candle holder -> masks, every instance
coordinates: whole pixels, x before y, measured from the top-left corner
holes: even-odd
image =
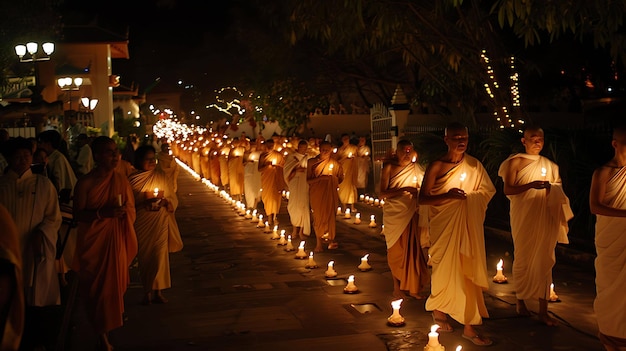
[[[297,252],[295,256],[295,259],[304,259],[308,257],[304,250],[305,242],[306,241],[301,241]]]
[[[277,245],[282,246],[286,245],[287,243],[287,241],[285,237],[285,230],[281,230],[280,237],[279,241],[278,241]]]
[[[554,285],[552,282],[550,285],[550,289],[549,302],[560,302],[559,296],[555,293],[554,286]]]
[[[429,339],[428,344],[424,347],[424,351],[445,351],[445,347],[439,343],[438,337],[439,335],[436,331],[440,326],[436,324],[431,326],[431,331],[428,335]]]
[[[355,285],[354,280],[354,275],[350,275],[348,279],[348,282],[346,286],[343,291],[347,294],[355,294],[359,292],[358,287]]]
[[[287,241],[284,250],[287,252],[295,251],[295,249],[292,243],[291,236],[290,234],[287,239]]]
[[[507,278],[503,273],[503,261],[501,258],[497,265],[497,272],[495,276],[493,278],[493,282],[500,284],[504,284],[507,283]]]
[[[311,251],[309,255],[309,258],[307,263],[305,266],[305,268],[310,269],[318,268],[318,266],[316,262],[314,260],[313,256],[313,252]]]
[[[272,236],[269,238],[272,240],[276,240],[280,239],[280,235],[278,233],[278,227],[279,226],[275,225],[272,232]]]
[[[396,327],[400,327],[405,325],[405,318],[401,316],[399,312],[403,299],[399,299],[391,302],[392,307],[393,311],[392,315],[387,318],[387,323],[389,326]]]
[[[263,216],[261,213],[258,217],[258,221],[257,228],[264,228],[265,226],[265,222],[263,220]]]
[[[367,254],[361,258],[361,262],[358,266],[357,268],[361,271],[364,272],[368,271],[372,269],[371,265],[368,262],[368,258],[369,254]]]
[[[328,264],[328,267],[326,271],[325,272],[325,277],[329,278],[333,278],[337,276],[338,274],[334,269],[334,261],[330,261]]]
[[[356,213],[355,215],[355,219],[354,224],[357,225],[361,223],[361,215],[360,213]]]
[[[252,211],[251,221],[255,222],[258,221],[257,212],[256,208],[255,210]]]

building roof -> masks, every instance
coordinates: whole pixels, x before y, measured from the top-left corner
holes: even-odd
[[[129,41],[128,36],[128,30],[124,33],[120,33],[94,25],[91,24],[87,25],[67,25],[63,27],[61,40],[60,41],[64,43],[79,44],[92,44],[96,43],[109,44],[111,47],[111,58],[122,58],[129,59],[129,54],[128,45]]]

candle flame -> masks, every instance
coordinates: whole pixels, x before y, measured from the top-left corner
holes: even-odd
[[[330,262],[329,260],[328,267],[331,268],[334,266],[334,262],[332,259]]]
[[[550,287],[550,288],[552,292],[554,288],[554,284],[552,283],[551,282]]]
[[[503,268],[503,261],[501,258],[500,260],[497,264],[497,270],[502,270]]]
[[[456,349],[456,351],[461,351],[462,350],[462,346],[460,345],[458,345]]]
[[[360,259],[364,260],[368,260],[369,254],[369,253],[365,255]]]
[[[404,300],[402,299],[397,299],[399,300],[395,300],[391,302],[392,308],[395,309],[400,309],[402,301]]]
[[[310,258],[313,258],[313,251],[311,251],[309,255]]]
[[[464,171],[460,176],[460,181],[463,182],[466,178],[467,175]]]
[[[435,324],[433,326],[432,324],[430,331],[431,329],[431,333],[436,333],[437,329],[441,328],[440,327],[439,325]]]
[[[283,229],[282,231],[281,229],[281,235],[284,236],[286,232],[287,231]]]
[[[299,245],[299,249],[304,249],[306,241],[305,243],[305,241],[301,241]]]
[[[546,168],[542,167],[541,170],[541,174],[544,178],[547,174],[547,172]]]
[[[375,219],[375,215],[371,215],[370,218],[371,221],[374,221]]]
[[[356,215],[356,218],[359,218],[360,220],[361,214],[360,213],[356,213],[355,217]]]
[[[346,214],[350,214],[350,209],[348,208],[346,208],[345,212]]]
[[[331,163],[329,166],[329,170],[332,171],[334,167],[334,164]]]
[[[286,240],[291,241],[291,235],[288,235],[288,239]]]
[[[415,155],[412,159],[412,163],[415,163],[417,159],[416,159]]]
[[[352,156],[352,152],[349,152],[348,157],[349,158],[353,157]]]
[[[354,282],[354,275],[350,275],[348,278],[348,282]]]

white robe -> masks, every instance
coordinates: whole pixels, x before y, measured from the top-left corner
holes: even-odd
[[[385,238],[387,248],[391,248],[401,236],[408,224],[412,219],[414,213],[418,211],[417,196],[409,194],[385,199],[385,203],[383,207],[383,222],[385,230]],[[421,184],[423,179],[424,171],[417,163],[410,163],[401,170],[397,174],[390,177],[389,189],[397,189],[405,187],[415,187]]]
[[[511,160],[522,157],[533,161],[517,171],[516,179],[505,180],[508,184],[519,185],[526,184],[536,180],[549,180],[552,186],[549,192],[544,189],[531,189],[519,194],[507,196],[511,202],[510,209],[510,217],[511,229],[514,245],[514,257],[512,272],[515,279],[516,295],[518,299],[548,299],[552,280],[552,269],[556,261],[555,254],[555,247],[557,242],[568,243],[567,234],[569,229],[567,221],[574,217],[567,197],[563,191],[558,166],[547,158],[538,155],[514,154],[507,158],[501,165],[498,173],[502,178],[507,175]],[[542,169],[546,171],[545,179],[542,175]]]
[[[60,304],[60,294],[58,277],[55,262],[56,248],[58,233],[62,220],[56,191],[50,180],[45,177],[27,170],[20,178],[14,171],[9,171],[0,178],[0,201],[7,209],[15,221],[18,231],[23,260],[23,273],[26,304],[32,306],[47,306]],[[36,263],[29,243],[32,232],[37,229],[41,230],[44,234],[43,247],[43,259]]]
[[[288,201],[287,208],[290,217],[291,225],[303,228],[303,234],[310,235],[311,231],[311,225],[309,193],[309,188],[306,176],[306,169],[309,156],[300,154],[296,152],[293,152],[286,158],[284,170],[284,177],[289,189],[290,196]],[[304,167],[305,171],[295,172],[295,176],[290,180],[288,180],[289,175],[297,166]]]
[[[594,309],[597,316],[599,331],[605,335],[626,339],[626,299],[624,299],[624,291],[626,291],[626,217],[613,217],[597,215],[595,241],[597,256],[595,262],[597,296],[594,302]],[[626,167],[622,167],[607,183],[603,202],[611,207],[626,210]]]
[[[482,318],[488,315],[482,292],[489,287],[486,264],[486,255],[484,241],[484,222],[487,205],[495,193],[495,188],[483,166],[477,159],[466,154],[463,160],[446,174],[436,180],[431,195],[446,193],[450,188],[462,188],[468,196],[465,200],[451,200],[439,205],[428,205],[431,245],[429,251],[432,267],[431,294],[426,303],[426,311],[438,310],[448,314],[460,323],[466,325],[478,325],[482,323]],[[460,177],[463,172],[467,175],[462,183]]]
[[[69,162],[65,156],[59,150],[54,150],[48,157],[48,174],[50,179],[59,193],[63,189],[70,189],[72,194],[77,181],[77,179]]]

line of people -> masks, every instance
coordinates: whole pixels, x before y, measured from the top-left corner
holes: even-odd
[[[34,174],[33,169],[42,170],[33,164],[33,146],[31,141],[21,137],[11,138],[2,144],[2,154],[7,163],[0,181],[0,215],[8,233],[2,235],[0,291],[2,316],[2,350],[55,349],[66,340],[60,340],[62,320],[71,316],[64,315],[63,304],[72,304],[75,300],[62,300],[62,291],[69,292],[71,284],[78,284],[78,301],[85,302],[85,309],[95,331],[99,336],[99,349],[112,350],[107,336],[108,332],[123,325],[124,297],[129,281],[129,268],[136,257],[144,292],[143,304],[168,303],[161,291],[171,287],[169,253],[181,251],[183,244],[174,215],[178,202],[176,191],[178,166],[169,153],[168,145],[164,143],[158,153],[151,145],[140,146],[134,153],[134,165],[121,159],[118,147],[113,139],[101,136],[90,142],[95,166],[88,173],[76,176],[67,158],[57,149],[61,135],[56,131],[44,131],[37,136],[38,147],[46,151],[48,162],[44,172]]]

